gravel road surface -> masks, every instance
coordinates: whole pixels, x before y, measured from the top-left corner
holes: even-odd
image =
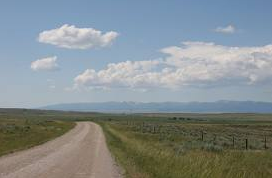
[[[111,156],[106,144],[104,135],[100,126],[91,122],[78,122],[74,129],[65,134],[64,135],[46,143],[27,150],[18,152],[0,157],[0,178],[121,178],[120,170],[119,170]]]

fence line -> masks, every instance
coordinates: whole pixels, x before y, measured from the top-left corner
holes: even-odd
[[[157,124],[145,122],[140,122],[142,123],[136,122],[126,121],[125,125],[129,126],[127,127],[131,127],[136,131],[140,131],[141,133],[160,134],[174,134],[178,135],[181,134],[186,137],[191,137],[192,140],[198,140],[197,137],[197,133],[193,133],[196,132],[200,132],[200,137],[200,141],[205,142],[211,142],[211,143],[234,149],[246,149],[244,150],[253,149],[266,149],[264,150],[271,148],[269,145],[271,144],[271,137],[269,140],[267,135],[264,135],[262,140],[261,141],[260,135],[256,135],[260,138],[253,138],[249,139],[248,136],[241,136],[241,137],[233,135],[232,135],[230,139],[229,136],[223,134],[210,132],[198,129],[191,130],[187,129],[188,130],[180,128],[182,127],[170,125]],[[199,130],[201,131],[196,131]],[[208,136],[211,135],[213,136]]]

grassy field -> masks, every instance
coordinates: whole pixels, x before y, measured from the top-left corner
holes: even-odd
[[[123,166],[126,172],[126,176],[130,178],[170,178],[193,177],[242,177],[247,178],[252,177],[272,177],[272,117],[268,115],[254,115],[250,115],[248,120],[246,116],[239,114],[234,117],[227,115],[201,115],[190,115],[172,114],[168,115],[152,114],[147,115],[127,116],[127,118],[116,119],[112,118],[99,122],[102,126],[106,135],[109,147],[119,163]]]
[[[59,136],[63,134],[72,128],[73,128],[74,124],[75,123],[71,122],[55,121],[49,118],[45,119],[35,119],[26,115],[22,118],[15,117],[13,111],[4,115],[6,116],[0,115],[0,156],[9,153],[19,150],[25,149],[42,143],[52,139]]]
[[[235,177],[239,178],[272,177],[272,114],[206,114],[172,113],[162,114],[157,113],[145,114],[114,114],[67,112],[16,109],[0,109],[0,156],[8,152],[26,148],[43,142],[58,136],[62,134],[74,126],[71,122],[66,121],[93,121],[98,123],[102,126],[107,139],[108,146],[119,164],[124,168],[125,173],[127,178],[176,178],[189,177],[196,178],[201,177],[205,178],[216,177]]]

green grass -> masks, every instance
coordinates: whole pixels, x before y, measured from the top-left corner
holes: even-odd
[[[272,177],[272,156],[271,149],[264,150],[262,141],[256,143],[248,142],[253,145],[246,150],[241,143],[237,142],[234,148],[230,146],[232,144],[231,137],[228,140],[229,135],[236,135],[237,139],[244,140],[244,138],[249,138],[253,141],[262,139],[263,134],[267,135],[267,140],[271,146],[272,129],[271,125],[246,124],[242,125],[238,124],[224,124],[182,123],[163,122],[161,121],[145,122],[144,127],[140,122],[134,121],[135,122],[122,121],[100,122],[103,128],[111,151],[117,160],[124,168],[126,173],[126,177],[133,178],[166,178],[201,177],[205,178],[216,177],[241,177],[245,178],[256,177]],[[212,136],[205,135],[203,142],[198,132],[204,130]],[[218,135],[217,141],[212,140],[214,133]],[[154,125],[158,127],[154,132]]]
[[[238,178],[272,177],[272,114],[249,114],[245,113],[235,114],[206,114],[172,113],[132,114],[118,114],[66,112],[18,109],[0,109],[0,155],[8,152],[26,148],[46,141],[62,134],[74,126],[71,122],[65,121],[94,121],[98,123],[102,126],[107,139],[108,146],[119,164],[123,167],[128,178],[172,178],[195,177],[212,178],[231,177]],[[268,149],[264,149],[264,138],[266,139]],[[248,139],[248,150],[245,149],[245,140]],[[234,147],[232,140],[234,136],[235,142]]]
[[[63,134],[69,130],[74,127],[74,123],[70,122],[56,121],[51,120],[23,119],[10,119],[12,118],[7,119],[2,117],[0,120],[0,156],[5,154],[24,149],[40,144],[57,137]]]

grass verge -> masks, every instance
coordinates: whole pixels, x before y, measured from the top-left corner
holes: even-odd
[[[235,177],[239,178],[272,177],[272,156],[271,151],[261,150],[233,150],[221,148],[219,149],[211,145],[201,145],[195,148],[190,147],[185,137],[177,137],[168,134],[160,135],[136,132],[123,125],[110,122],[101,122],[100,124],[104,130],[108,145],[111,151],[120,165],[125,169],[126,177],[131,178],[178,178],[189,177],[196,178],[201,177],[205,178],[216,177]]]
[[[20,150],[26,149],[36,145],[38,145],[55,138],[63,134],[74,127],[75,124],[71,122],[55,121],[50,120],[20,119],[0,119],[0,156]]]

